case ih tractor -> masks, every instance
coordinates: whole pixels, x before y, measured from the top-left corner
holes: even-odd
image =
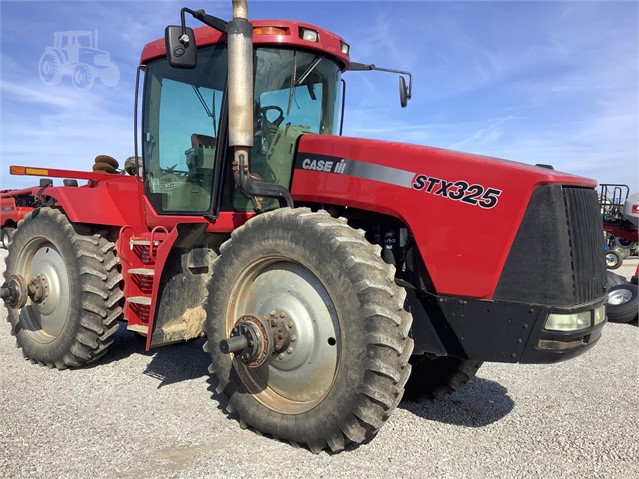
[[[407,392],[412,398],[435,397],[458,388],[474,376],[483,361],[549,363],[574,357],[594,346],[605,323],[606,276],[596,182],[550,169],[423,146],[340,137],[341,75],[352,67],[359,70],[375,67],[350,63],[349,47],[341,37],[313,25],[291,21],[248,21],[246,2],[234,2],[234,19],[228,23],[199,11],[184,9],[207,25],[194,31],[181,25],[166,28],[166,38],[147,44],[142,53],[141,165],[134,176],[113,174],[118,163],[103,157],[98,163],[111,165],[90,173],[12,166],[12,173],[89,180],[85,186],[35,188],[47,203],[20,222],[10,246],[2,292],[12,330],[25,356],[35,363],[61,369],[86,365],[105,355],[121,320],[128,329],[147,336],[147,349],[205,335],[217,392],[242,425],[319,451],[328,447],[335,452],[374,435]],[[402,103],[411,95],[402,80]],[[476,248],[466,248],[469,234]]]

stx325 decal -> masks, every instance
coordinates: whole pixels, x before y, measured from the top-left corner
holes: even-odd
[[[295,169],[298,169],[351,176],[385,183],[420,191],[485,209],[494,208],[498,203],[502,190],[478,184],[473,184],[463,180],[450,181],[400,169],[349,159],[316,154],[300,153],[296,157]]]
[[[502,192],[502,190],[477,184],[470,184],[464,180],[454,181],[449,181],[421,174],[417,174],[414,178],[412,185],[413,189],[430,193],[436,196],[441,196],[456,201],[460,201],[472,205],[487,209],[495,207]]]

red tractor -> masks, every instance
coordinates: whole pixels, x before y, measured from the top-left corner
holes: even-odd
[[[605,323],[606,277],[596,182],[550,169],[429,147],[340,136],[343,72],[376,68],[350,62],[348,45],[342,38],[317,26],[293,21],[248,21],[246,2],[234,2],[234,19],[228,23],[199,11],[183,9],[207,25],[194,31],[182,25],[167,27],[166,38],[145,45],[138,72],[143,79],[141,122],[141,163],[132,176],[11,166],[12,173],[89,180],[85,186],[47,187],[43,194],[47,203],[20,222],[9,250],[2,293],[19,347],[32,362],[61,369],[88,364],[105,355],[121,320],[127,328],[147,337],[147,348],[204,336],[218,393],[243,425],[318,451],[328,447],[335,452],[375,435],[407,392],[413,398],[438,396],[458,388],[474,376],[482,362],[550,363],[575,357],[596,344]],[[405,104],[412,88],[401,78],[401,100]],[[475,247],[467,248],[469,234]]]
[[[20,190],[4,190],[0,192],[0,246],[6,248],[10,245],[13,233],[19,221],[20,221],[37,206],[42,206],[41,201],[38,197],[24,192]]]

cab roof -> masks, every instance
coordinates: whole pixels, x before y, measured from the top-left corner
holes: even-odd
[[[339,63],[343,70],[347,69],[350,64],[349,55],[342,52],[342,45],[346,43],[340,36],[313,25],[301,22],[282,20],[256,20],[251,22],[254,30],[253,41],[254,45],[262,46],[266,45],[295,47],[324,53],[334,58]],[[194,29],[197,47],[220,44],[224,44],[227,40],[226,35],[208,26],[204,26]],[[152,60],[167,56],[164,38],[146,44],[142,52],[140,63],[145,64]],[[302,29],[309,29],[318,33],[316,42],[304,40],[301,34]]]

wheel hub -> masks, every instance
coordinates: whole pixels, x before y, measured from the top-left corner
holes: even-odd
[[[220,342],[219,347],[224,354],[233,353],[249,367],[256,368],[262,365],[268,360],[281,354],[288,349],[291,342],[291,337],[289,330],[293,323],[285,323],[285,316],[282,312],[278,315],[273,311],[270,318],[263,319],[253,315],[243,315],[236,323],[231,332],[230,337]]]
[[[19,309],[25,306],[28,297],[26,293],[27,291],[24,280],[21,275],[12,275],[2,286],[0,289],[0,296],[8,306],[15,309]]]
[[[47,299],[49,292],[49,284],[45,276],[41,274],[37,274],[34,278],[31,279],[28,285],[28,295],[32,302],[37,304],[41,303]]]

